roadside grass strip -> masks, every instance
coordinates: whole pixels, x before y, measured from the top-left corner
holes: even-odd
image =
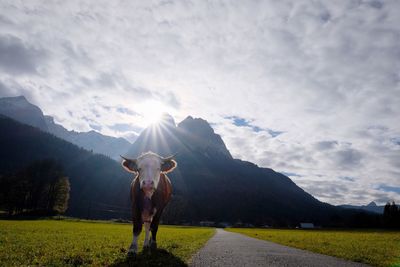
[[[372,230],[303,230],[295,229],[291,230],[281,229],[262,229],[228,228],[227,231],[244,234],[251,237],[269,241],[288,246],[306,250],[318,253],[337,257],[356,262],[360,262],[381,267],[400,267],[400,231]]]

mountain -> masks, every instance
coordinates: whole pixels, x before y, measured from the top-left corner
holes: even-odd
[[[76,217],[87,218],[117,218],[122,217],[129,218],[130,214],[129,209],[129,189],[131,181],[130,175],[123,170],[118,162],[100,154],[94,154],[55,136],[40,129],[23,124],[4,116],[0,115],[0,210],[2,205],[1,196],[6,193],[7,189],[1,182],[3,177],[12,177],[12,174],[36,161],[48,159],[53,159],[60,163],[63,168],[65,175],[69,178],[71,186],[70,198],[68,206],[67,215]]]
[[[126,156],[134,158],[149,150],[165,156],[177,153],[176,158],[178,165],[177,169],[169,175],[174,188],[174,196],[164,217],[164,221],[171,222],[188,222],[206,220],[220,222],[246,222],[259,224],[280,225],[296,224],[300,222],[313,222],[319,224],[325,224],[329,221],[345,217],[350,212],[319,201],[299,187],[289,178],[268,168],[261,168],[252,163],[232,158],[222,139],[204,119],[188,117],[177,125],[169,115],[165,115],[164,119],[158,124],[152,125],[143,131],[135,142],[130,148]]]
[[[50,116],[45,116],[39,107],[32,104],[23,96],[16,97],[10,97],[0,98],[0,114],[7,116],[21,122],[38,128],[86,149],[101,154],[106,155],[114,159],[119,159],[119,155],[120,155],[126,152],[131,143],[123,138],[119,138],[103,135],[95,131],[83,132],[69,131],[59,124],[55,123],[54,118]]]
[[[384,205],[380,206],[379,206],[374,202],[373,201],[367,205],[355,206],[357,205],[339,205],[339,207],[350,209],[357,209],[364,210],[370,212],[381,214],[383,214],[384,210]]]

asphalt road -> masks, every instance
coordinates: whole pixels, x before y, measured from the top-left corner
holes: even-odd
[[[327,256],[289,247],[266,241],[251,238],[240,234],[228,232],[218,228],[216,233],[196,255],[192,259],[191,267],[207,267],[216,266],[220,267],[229,266],[288,266],[321,267],[340,266],[353,267],[368,266],[363,264],[348,261],[329,256]]]

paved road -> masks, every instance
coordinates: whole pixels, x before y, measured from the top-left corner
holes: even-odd
[[[218,228],[216,233],[206,244],[193,258],[190,266],[195,267],[207,267],[216,266],[220,267],[229,266],[288,266],[321,267],[338,266],[355,267],[368,266],[359,263],[355,263],[332,257],[280,245],[270,242],[251,238],[240,234],[228,232]]]

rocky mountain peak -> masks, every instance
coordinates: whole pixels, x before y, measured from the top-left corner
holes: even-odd
[[[196,153],[210,158],[232,158],[221,137],[217,134],[206,120],[189,116],[179,123],[176,128],[174,120],[170,115],[166,114],[164,119],[170,127],[159,127],[155,130],[156,125],[150,126],[143,131],[128,152],[130,156],[136,156],[147,151],[152,151],[163,155],[174,154],[174,153],[195,155]]]
[[[203,119],[199,118],[194,118],[191,116],[187,116],[183,121],[178,124],[178,127],[182,129],[190,132],[194,134],[203,136],[207,136],[215,134],[213,129],[207,121]]]

